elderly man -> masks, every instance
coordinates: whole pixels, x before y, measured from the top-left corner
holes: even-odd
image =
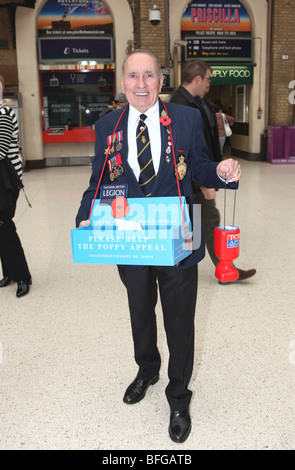
[[[178,195],[177,177],[180,184],[181,192],[191,207],[193,203],[192,180],[207,187],[224,187],[224,181],[220,178],[239,180],[241,173],[239,162],[231,159],[218,163],[212,162],[208,157],[208,151],[203,132],[202,121],[199,111],[187,107],[168,103],[164,106],[159,97],[163,79],[159,62],[153,54],[144,50],[134,50],[125,60],[123,64],[121,85],[129,104],[125,109],[115,111],[96,123],[96,149],[90,184],[83,196],[76,220],[77,226],[90,226],[88,218],[90,207],[101,175],[104,162],[104,152],[108,138],[116,130],[116,136],[121,139],[119,147],[110,155],[109,160],[120,160],[120,164],[124,171],[116,178],[120,184],[128,184],[128,198],[146,197],[166,197]],[[191,430],[191,421],[189,408],[192,392],[188,388],[193,369],[194,347],[194,321],[197,293],[198,263],[204,256],[204,243],[202,239],[201,246],[176,266],[118,266],[120,277],[127,290],[134,346],[135,360],[138,366],[138,373],[132,383],[127,387],[123,400],[127,404],[132,405],[143,399],[150,385],[154,385],[159,379],[161,359],[157,345],[157,328],[155,310],[158,284],[169,351],[168,380],[166,395],[170,408],[169,436],[174,441],[180,443],[186,440]],[[174,151],[177,162],[182,161],[186,166],[186,174],[179,177],[175,171],[172,155]],[[107,164],[101,182],[107,184],[116,184],[111,177],[112,166]],[[147,130],[149,135],[145,140],[145,150],[138,150],[138,141]],[[150,153],[143,163],[141,157],[146,152]]]

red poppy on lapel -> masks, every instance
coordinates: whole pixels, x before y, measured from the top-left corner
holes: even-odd
[[[171,122],[171,117],[170,119],[165,111],[163,111],[161,115],[160,120],[161,124],[165,126],[169,125]]]

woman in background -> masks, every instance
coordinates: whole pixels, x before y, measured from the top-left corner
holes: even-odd
[[[224,119],[223,117],[224,115],[230,127],[234,124],[234,118],[228,114],[224,113],[221,102],[215,100],[215,104],[218,108],[218,112],[216,112],[216,116],[218,129],[219,140],[220,146],[221,155],[222,153],[225,142],[226,138],[226,136],[224,124]]]
[[[19,132],[18,123],[14,111],[6,105],[3,99],[4,78],[0,75],[0,186],[0,256],[3,274],[3,278],[0,282],[0,287],[6,287],[12,282],[17,282],[17,287],[16,296],[21,297],[25,295],[29,292],[29,288],[32,282],[31,277],[23,249],[14,224],[13,219],[15,213],[17,200],[19,195],[19,191],[22,186],[21,182],[22,170],[22,161],[19,150],[18,141],[18,136]],[[11,171],[14,178],[8,178]],[[10,182],[16,180],[16,185]]]

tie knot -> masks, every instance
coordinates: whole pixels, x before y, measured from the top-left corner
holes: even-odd
[[[140,116],[140,120],[145,121],[145,120],[147,117],[145,114],[141,114]]]

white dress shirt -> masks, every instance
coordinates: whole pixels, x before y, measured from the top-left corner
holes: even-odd
[[[147,117],[145,121],[149,132],[151,151],[155,173],[157,174],[160,164],[161,150],[161,134],[160,125],[159,104],[157,100],[156,104],[149,109],[144,113]],[[136,130],[139,120],[140,112],[130,105],[129,105],[128,128],[128,162],[135,175],[137,181],[139,180],[140,170],[137,157]]]

